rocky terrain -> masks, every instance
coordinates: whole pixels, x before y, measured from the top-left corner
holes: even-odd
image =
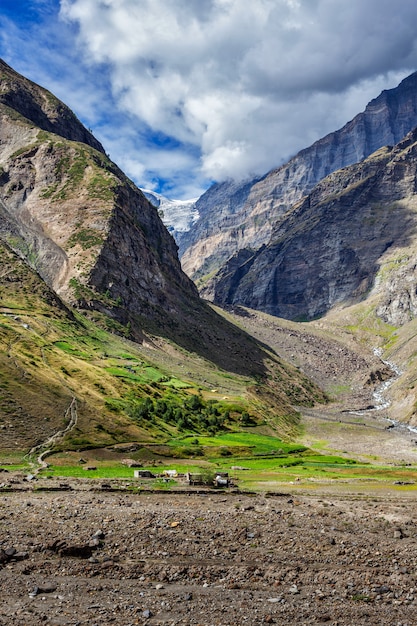
[[[283,624],[348,626],[362,624],[413,625],[417,608],[415,502],[412,496],[385,493],[366,497],[331,494],[308,495],[301,492],[259,495],[190,493],[130,494],[122,491],[108,493],[98,485],[90,483],[69,492],[62,489],[54,492],[18,491],[0,494],[0,574],[3,592],[0,601],[0,623],[9,626],[112,624],[123,626],[130,624],[183,624],[207,626]]]
[[[44,281],[66,302],[80,309],[93,320],[142,343],[144,331],[157,333],[186,349],[196,352],[222,366],[242,370],[256,362],[255,370],[261,370],[263,357],[252,341],[213,312],[199,297],[195,286],[182,270],[179,262],[176,243],[161,221],[157,209],[106,155],[102,147],[64,104],[47,91],[18,74],[4,62],[0,60],[0,239],[39,274]],[[227,358],[222,347],[225,341],[234,346]]]
[[[349,305],[367,298],[374,287],[380,295],[379,313],[385,321],[395,326],[403,324],[413,318],[413,303],[415,256],[416,197],[415,192],[417,132],[413,131],[395,147],[381,149],[360,163],[335,172],[320,182],[306,198],[298,203],[274,229],[269,243],[239,263],[239,258],[231,260],[216,277],[211,286],[202,292],[222,304],[242,304],[287,319],[311,319],[324,314],[337,304]]]
[[[237,183],[232,181],[214,185],[196,202],[199,218],[189,231],[178,238],[183,269],[202,286],[209,284],[213,275],[233,255],[246,248],[253,252],[269,242],[272,233],[289,209],[304,196],[321,180],[329,174],[341,168],[358,162],[383,146],[396,144],[417,125],[417,72],[402,81],[397,88],[385,91],[369,103],[365,110],[339,130],[326,136],[300,152],[285,164],[257,179]],[[206,297],[216,297],[212,288],[206,292]],[[252,308],[256,308],[255,303],[251,303]]]

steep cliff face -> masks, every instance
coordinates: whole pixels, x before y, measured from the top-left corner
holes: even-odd
[[[134,300],[129,288],[130,282],[136,286],[135,297],[157,305],[165,301],[169,310],[169,285],[178,285],[189,295],[195,296],[195,290],[192,284],[183,274],[178,263],[175,243],[162,224],[156,210],[104,154],[85,144],[67,140],[60,136],[34,127],[24,119],[14,119],[7,107],[0,105],[1,122],[0,131],[1,146],[0,164],[2,168],[0,193],[2,233],[9,243],[24,253],[47,282],[60,294],[69,299],[78,285],[96,287],[109,293],[109,299],[124,297],[130,301]],[[104,279],[107,256],[111,265],[124,275],[124,281]],[[125,259],[120,267],[120,258]]]
[[[195,286],[182,270],[177,256],[177,245],[162,223],[157,210],[106,155],[100,145],[67,108],[47,91],[25,79],[2,63],[0,71],[0,237],[43,278],[50,287],[66,301],[88,312],[92,317],[138,339],[143,329],[154,331],[214,361],[219,365],[239,371],[261,371],[263,356],[253,341],[216,314],[200,300]],[[226,340],[231,348],[227,354],[223,348]]]
[[[183,269],[193,278],[207,284],[211,274],[221,267],[225,260],[241,248],[257,249],[268,242],[276,224],[295,203],[308,193],[323,178],[336,170],[360,161],[384,145],[395,145],[417,125],[417,72],[402,81],[397,88],[385,91],[369,103],[365,110],[339,130],[326,136],[300,152],[286,164],[270,172],[261,179],[241,184],[227,183],[214,187],[201,197],[197,204],[201,217],[180,242]],[[238,203],[232,201],[241,194]]]
[[[179,253],[184,271],[195,280],[198,281],[228,260],[232,254],[245,247],[247,239],[243,223],[249,216],[246,202],[255,181],[251,180],[244,184],[231,181],[213,185],[196,203],[196,209],[199,217],[187,232],[177,234],[176,239],[179,245]]]
[[[338,303],[348,304],[362,300],[373,288],[379,299],[378,313],[387,321],[394,324],[408,320],[416,303],[417,275],[416,233],[417,219],[417,130],[411,133],[394,148],[382,148],[362,162],[331,174],[318,184],[308,196],[297,204],[274,229],[270,242],[241,264],[232,259],[215,279],[210,297],[222,304],[242,304],[279,316],[291,319],[310,319],[323,314]]]

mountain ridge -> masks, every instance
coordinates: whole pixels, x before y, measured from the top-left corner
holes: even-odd
[[[200,350],[206,357],[225,367],[263,371],[263,354],[253,341],[216,314],[199,298],[195,286],[182,270],[178,259],[176,243],[164,226],[155,207],[151,205],[141,192],[107,156],[68,108],[41,87],[27,80],[3,64],[2,97],[0,101],[0,237],[25,259],[64,300],[78,307],[96,319],[140,340],[144,328],[158,332],[190,349]],[[220,348],[226,337],[236,346],[228,355]],[[49,130],[48,115],[53,118],[54,133]],[[35,125],[40,115],[42,127]],[[244,351],[239,344],[249,343]],[[90,143],[82,142],[85,135]],[[252,358],[246,356],[252,350]]]
[[[383,322],[372,320],[378,330],[359,329],[367,333],[366,344],[355,340],[345,322],[343,338],[336,330],[331,340],[322,337],[325,323],[313,334],[289,325],[281,332],[279,323],[254,315],[251,327],[264,326],[259,336],[245,332],[242,320],[253,316],[240,308],[237,317],[202,303],[193,284],[180,268],[176,244],[163,225],[157,210],[99,147],[81,141],[84,132],[75,116],[63,111],[63,135],[51,131],[45,117],[57,115],[54,128],[59,130],[62,103],[49,110],[51,97],[37,86],[10,72],[5,83],[9,94],[7,104],[0,102],[0,333],[1,346],[0,423],[9,450],[43,444],[66,424],[69,407],[77,406],[77,420],[55,450],[113,446],[121,442],[160,442],[185,433],[216,432],[222,428],[256,428],[288,438],[300,435],[300,415],[297,407],[328,401],[320,387],[323,383],[333,397],[341,375],[344,398],[350,385],[358,402],[368,402],[374,388],[392,374],[370,347],[386,345],[382,332],[393,342],[392,333]],[[352,170],[348,193],[354,195],[379,169],[384,189],[411,192],[414,170],[405,152],[414,150],[412,137],[408,147],[382,150],[367,163],[368,169]],[[347,172],[339,171],[290,210],[292,232],[283,232],[284,222],[279,223],[273,238],[287,237],[290,242],[297,235],[296,212],[308,212],[310,205],[334,207],[346,196],[343,179]],[[408,286],[413,259],[391,256],[393,245],[388,245],[382,270],[395,285],[399,270],[403,272],[402,286]],[[392,218],[380,226],[375,201],[366,220],[369,232],[373,232],[381,247],[390,243]],[[251,265],[262,261],[261,253],[245,248],[238,251],[235,270],[247,278]],[[407,419],[415,417],[412,372],[398,394],[397,407],[407,402]],[[376,302],[385,308],[384,315],[400,314],[403,297]],[[413,225],[413,205],[400,206],[394,198],[393,213],[388,205],[381,208],[385,215],[407,212]],[[243,190],[236,185],[231,209],[237,211],[240,200],[250,197],[250,183]],[[25,93],[34,105],[34,113],[23,117],[21,99]],[[283,346],[292,366],[282,360],[274,346]],[[315,384],[306,376],[321,367]],[[402,358],[404,364],[412,347],[405,345]],[[327,364],[321,353],[323,346],[330,356]],[[309,233],[318,226],[311,217]],[[45,127],[34,124],[39,114]],[[354,321],[363,313],[349,312]],[[188,411],[189,405],[198,406],[201,411]],[[275,343],[277,332],[286,338]],[[406,345],[408,336],[404,331],[401,341]],[[326,205],[333,190],[333,204]],[[343,410],[352,408],[346,399]]]
[[[302,150],[285,164],[252,181],[222,183],[208,190],[197,202],[200,218],[189,232],[182,235],[179,239],[182,266],[201,288],[205,287],[224,262],[242,248],[247,248],[253,251],[268,243],[276,223],[281,220],[287,211],[305,195],[327,174],[357,162],[384,145],[397,143],[417,125],[417,72],[413,72],[394,89],[384,91],[367,105],[366,109],[337,131],[330,133],[310,146]],[[235,203],[232,199],[238,197],[241,191],[243,197]],[[206,296],[210,292],[209,288],[204,291]]]
[[[391,302],[408,281],[408,290],[411,294],[416,279],[412,271],[399,283],[397,269],[403,268],[406,261],[412,269],[416,261],[414,252],[416,223],[417,128],[393,148],[382,148],[363,161],[332,173],[316,185],[311,192],[288,212],[285,219],[277,223],[269,242],[240,264],[237,258],[231,260],[218,275],[214,292],[207,295],[223,305],[242,304],[287,319],[311,319],[323,315],[338,304],[348,305],[363,300],[375,286],[381,293],[381,308],[387,298],[386,277],[375,282],[382,264],[391,263]],[[396,325],[409,321],[411,313],[405,307],[401,316],[398,304],[396,313],[393,306],[385,305],[385,321]],[[394,261],[401,258],[397,268]]]
[[[286,434],[297,432],[299,415],[292,405],[326,400],[325,396],[307,377],[282,361],[277,354],[200,299],[196,287],[181,269],[176,243],[163,224],[157,210],[110,159],[66,106],[40,87],[3,65],[0,105],[0,339],[0,368],[2,375],[0,399],[0,427],[7,430],[7,447],[36,445],[61,429],[70,408],[77,405],[77,417],[62,445],[75,449],[140,439],[148,441],[175,434],[185,428],[219,429],[225,419],[237,424],[243,415],[255,424],[265,419]],[[228,395],[217,399],[218,388],[232,396],[228,410]],[[194,401],[203,412],[185,410]]]
[[[70,109],[52,93],[26,78],[22,76],[0,58],[0,103],[9,107],[41,129],[61,136],[67,139],[87,144],[104,154],[104,148],[91,132],[85,128]]]

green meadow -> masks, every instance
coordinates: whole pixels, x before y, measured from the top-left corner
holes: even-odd
[[[332,454],[322,454],[295,443],[290,443],[274,437],[250,432],[231,432],[212,436],[200,436],[188,435],[166,441],[163,445],[145,443],[133,452],[125,453],[113,448],[80,452],[67,451],[54,454],[47,458],[49,467],[39,472],[39,477],[86,478],[92,479],[129,481],[129,486],[169,489],[174,489],[180,485],[175,479],[168,482],[161,481],[157,476],[167,469],[175,469],[179,473],[202,472],[213,477],[216,471],[228,472],[235,487],[245,491],[259,491],[279,488],[279,484],[313,489],[317,486],[330,483],[336,488],[338,483],[367,484],[368,488],[386,486],[401,490],[415,490],[417,480],[417,467],[405,465],[392,466],[358,462],[352,459]],[[150,470],[157,478],[139,482],[134,479],[134,469],[125,465],[126,456],[140,463],[142,468]],[[34,468],[22,459],[20,465],[15,457],[1,467],[10,470],[15,469],[28,472]],[[185,452],[182,458],[180,450]]]

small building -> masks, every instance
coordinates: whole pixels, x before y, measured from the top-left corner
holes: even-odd
[[[203,476],[201,473],[192,473],[188,472],[186,475],[186,479],[189,485],[201,485],[204,483]]]
[[[217,487],[228,487],[229,485],[229,477],[228,472],[216,472],[215,478],[214,481],[214,485]]]
[[[134,478],[144,478],[148,479],[152,478],[156,478],[156,477],[151,471],[147,470],[134,470]]]
[[[162,474],[165,477],[172,479],[177,478],[178,475],[177,470],[173,469],[169,469],[171,470],[164,470]]]

